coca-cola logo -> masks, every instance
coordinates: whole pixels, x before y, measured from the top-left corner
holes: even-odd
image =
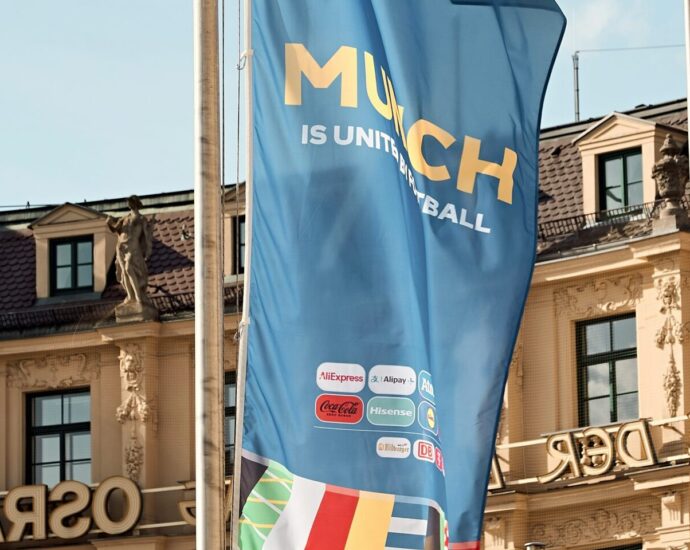
[[[317,398],[315,405],[315,413],[317,418],[323,422],[328,422],[352,424],[356,424],[362,420],[364,408],[363,402],[359,397],[352,395],[345,395],[323,394]]]

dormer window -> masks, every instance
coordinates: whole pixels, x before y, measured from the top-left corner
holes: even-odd
[[[591,126],[574,140],[580,152],[582,164],[582,214],[597,214],[597,219],[620,216],[623,210],[627,213],[632,213],[642,209],[640,205],[652,203],[656,200],[656,187],[652,174],[652,168],[661,157],[660,149],[667,134],[671,134],[680,142],[687,139],[687,133],[680,129],[647,119],[639,118],[619,113],[612,113]]]
[[[643,190],[642,161],[642,152],[639,148],[599,156],[600,210],[614,210],[644,203]]]
[[[50,261],[51,291],[52,295],[85,291],[89,292],[93,291],[93,237],[89,235],[64,239],[50,240]]]

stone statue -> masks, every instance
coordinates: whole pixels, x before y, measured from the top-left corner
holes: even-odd
[[[121,218],[116,219],[109,216],[107,222],[111,231],[117,235],[116,256],[116,267],[117,279],[126,292],[126,300],[116,308],[116,318],[118,322],[123,321],[151,320],[157,318],[157,313],[146,291],[148,283],[148,272],[146,261],[150,258],[153,243],[151,223],[138,211],[142,206],[140,199],[134,195],[127,200],[131,211]]]
[[[688,215],[682,204],[688,178],[688,158],[670,134],[668,133],[660,150],[662,157],[653,167],[652,176],[656,184],[658,197],[660,198],[660,206],[659,219],[654,221],[652,233],[657,234],[688,227]]]

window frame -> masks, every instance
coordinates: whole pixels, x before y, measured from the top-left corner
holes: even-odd
[[[642,168],[643,155],[641,146],[597,155],[598,185],[599,203],[600,205],[599,210],[605,212],[609,210],[629,209],[644,204],[644,180]],[[623,193],[623,204],[615,208],[607,208],[606,191],[607,186],[605,166],[606,162],[615,159],[622,159],[623,179],[622,183]],[[630,204],[628,190],[629,185],[628,178],[628,171],[626,159],[634,155],[640,155],[640,166],[642,178],[641,183],[643,193],[642,202],[638,204]]]
[[[67,462],[77,462],[74,460],[66,461],[66,448],[65,443],[66,435],[74,433],[87,432],[92,436],[91,425],[91,395],[90,386],[78,388],[30,393],[26,393],[25,406],[25,482],[29,485],[36,484],[34,473],[34,466],[38,465],[33,460],[33,437],[44,435],[60,435],[60,459],[59,463],[60,473],[60,481],[65,481]],[[84,394],[89,395],[89,421],[66,424],[62,423],[48,426],[33,426],[33,404],[35,399],[58,395],[62,396]],[[89,460],[93,467],[93,449],[91,446]],[[64,403],[61,399],[61,415],[63,412]]]
[[[49,244],[49,260],[50,296],[74,294],[88,292],[93,292],[94,286],[94,241],[92,233],[73,237],[50,239]],[[57,247],[66,244],[71,244],[71,249],[72,261],[69,266],[71,271],[71,284],[70,288],[62,289],[57,288]],[[78,286],[78,267],[81,265],[91,265],[91,284],[86,286]],[[90,264],[80,264],[78,260],[78,245],[87,242],[91,244],[91,260]]]
[[[242,275],[245,271],[244,261],[246,242],[246,216],[242,213],[241,215],[232,216],[233,239],[232,246],[233,268],[232,275]],[[241,240],[241,233],[240,229],[243,225],[245,228],[244,240]]]
[[[234,451],[234,436],[232,442],[224,441],[225,465],[225,476],[232,475],[232,468],[234,464],[234,453],[229,453],[231,446]],[[234,385],[236,393],[237,389],[237,382],[236,371],[232,371],[225,371],[224,376],[224,389],[223,393],[225,397],[225,386]],[[225,419],[231,416],[236,419],[236,406],[228,406],[224,399],[224,425],[225,423]]]
[[[613,341],[614,337],[612,327],[614,322],[632,318],[636,319],[635,311],[627,314],[576,322],[576,358],[577,362],[578,420],[580,427],[590,426],[588,407],[589,397],[587,387],[587,366],[608,363],[609,367],[609,420],[608,424],[619,423],[617,398],[623,395],[638,394],[638,416],[639,414],[639,377],[635,392],[617,392],[616,370],[615,366],[617,361],[638,358],[637,341],[637,329],[635,333],[635,347],[618,350],[613,350]],[[587,355],[586,350],[586,327],[604,323],[609,323],[609,343],[610,351]]]

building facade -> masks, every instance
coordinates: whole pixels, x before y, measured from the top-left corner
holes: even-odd
[[[486,507],[484,546],[488,549],[520,548],[529,541],[544,542],[548,548],[608,549],[667,549],[690,548],[688,429],[690,357],[690,254],[685,195],[687,176],[687,119],[685,102],[678,101],[543,131],[540,149],[539,231],[536,267],[514,355],[497,438],[497,449]],[[680,208],[674,208],[664,200],[667,174],[680,181]],[[669,137],[682,146],[676,151]]]
[[[687,114],[684,100],[543,131],[540,155],[539,235],[535,273],[511,366],[487,496],[483,544],[486,549],[519,549],[528,541],[542,541],[549,548],[670,550],[690,547],[688,420],[690,394],[685,390],[690,374],[690,236],[684,188],[676,199],[666,189],[674,178],[687,182]],[[125,199],[0,212],[0,548],[125,548],[139,550],[187,550],[194,547],[193,378],[194,347],[193,212],[190,192],[141,197],[141,212],[152,231],[146,291],[155,315],[118,317],[117,306],[127,297],[117,277],[115,220],[130,212]],[[244,226],[242,189],[230,188],[225,194],[225,305],[226,437],[234,431],[235,336],[242,297]],[[233,446],[226,445],[228,467]]]

